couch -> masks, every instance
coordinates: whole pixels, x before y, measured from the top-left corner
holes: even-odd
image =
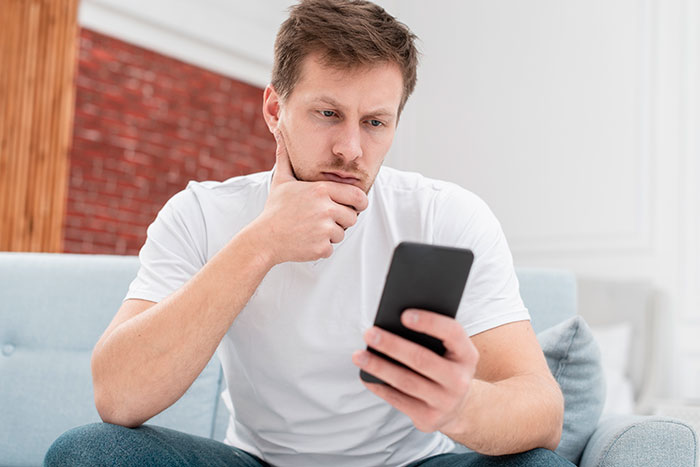
[[[73,427],[100,421],[93,402],[90,368],[90,351],[120,305],[127,288],[139,268],[138,258],[133,256],[86,255],[0,252],[0,466],[40,466],[49,446],[61,433]],[[577,440],[582,452],[576,453],[576,462],[582,466],[696,466],[697,435],[689,425],[679,420],[647,416],[611,416],[598,420],[599,406],[588,411],[595,425]],[[219,364],[215,356],[183,397],[174,405],[148,422],[154,424],[220,440],[224,437],[229,415],[220,395],[226,387]],[[569,272],[538,269],[517,269],[522,296],[533,317],[533,325],[539,337],[567,320],[577,319],[576,328],[585,331],[585,322],[574,317],[576,313],[576,277]],[[594,350],[582,350],[594,362]],[[565,355],[557,363],[560,369],[570,355]]]

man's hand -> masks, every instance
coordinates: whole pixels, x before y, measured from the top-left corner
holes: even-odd
[[[355,352],[352,359],[356,365],[387,383],[387,385],[363,382],[371,391],[408,416],[419,430],[426,432],[440,431],[444,432],[459,431],[464,421],[459,418],[468,399],[479,357],[478,351],[460,324],[454,319],[433,312],[411,309],[404,312],[401,317],[402,322],[407,328],[436,337],[442,341],[447,350],[443,357],[426,348],[377,327],[369,328],[364,337],[367,345],[404,364],[413,371],[396,365],[365,350]]]
[[[271,250],[273,265],[289,261],[310,261],[329,257],[333,251],[332,243],[338,243],[343,240],[345,230],[356,223],[358,214],[368,206],[367,195],[359,188],[351,185],[326,181],[310,182],[299,181],[295,178],[282,132],[278,129],[274,134],[277,142],[276,163],[268,199],[262,214],[256,221]]]

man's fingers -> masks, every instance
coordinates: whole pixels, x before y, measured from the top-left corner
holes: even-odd
[[[332,215],[334,221],[341,227],[345,230],[347,229],[356,223],[358,215],[358,212],[354,208],[342,205],[336,205],[337,207],[333,210]]]
[[[449,355],[459,360],[466,361],[478,360],[478,352],[461,325],[455,319],[438,313],[416,309],[407,309],[402,313],[401,320],[404,325],[410,329],[438,338],[442,341]]]
[[[284,137],[280,129],[278,127],[273,133],[277,144],[276,153],[276,162],[275,169],[272,181],[273,186],[284,182],[297,180],[296,179],[289,157]]]
[[[386,401],[391,405],[408,416],[412,420],[417,419],[420,414],[425,412],[428,408],[426,402],[414,398],[387,385],[369,383],[362,381],[363,384],[373,393]],[[433,429],[428,429],[421,426],[416,426],[419,430],[427,432],[436,431]]]
[[[452,374],[454,363],[440,356],[431,350],[411,341],[374,326],[364,333],[364,339],[368,346],[401,363],[416,372],[443,386],[450,387],[453,381]],[[383,379],[384,374],[374,374]]]
[[[356,352],[353,356],[353,362],[368,373],[377,377],[392,387],[416,399],[423,401],[429,405],[436,404],[442,397],[442,390],[440,385],[427,377],[409,369],[399,366],[385,359],[366,350]]]
[[[319,182],[327,184],[329,190],[328,192],[331,199],[336,203],[352,208],[358,213],[366,209],[368,205],[368,199],[366,193],[361,189],[355,186],[347,184],[332,182]]]
[[[344,228],[343,228],[337,224],[335,224],[331,227],[330,236],[330,242],[334,244],[336,244],[342,242],[345,236],[345,232]]]

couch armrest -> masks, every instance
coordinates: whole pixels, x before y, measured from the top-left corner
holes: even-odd
[[[698,442],[696,433],[691,426],[680,420],[665,417],[630,415],[613,415],[603,417],[584,450],[580,467],[614,467],[631,466],[642,467],[663,466],[696,467]]]

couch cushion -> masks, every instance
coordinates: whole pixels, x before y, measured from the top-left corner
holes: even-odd
[[[606,415],[602,417],[599,425],[588,443],[581,461],[580,467],[626,467],[630,466],[641,467],[671,466],[676,467],[696,467],[698,463],[697,453],[698,445],[697,435],[692,427],[683,421],[664,417],[631,415],[617,416]]]
[[[69,428],[99,420],[93,400],[90,361],[92,348],[120,306],[125,293],[138,268],[138,257],[25,253],[0,253],[0,411],[2,418],[0,425],[0,460],[8,465],[41,465],[44,454],[54,439]],[[182,399],[154,419],[152,423],[203,436],[210,436],[217,397],[220,367],[216,357],[207,367]]]
[[[578,466],[579,460],[589,438],[597,426],[605,400],[605,385],[600,353],[589,328],[581,316],[575,316],[538,334],[537,337],[545,355],[549,368],[560,386],[565,400],[564,426],[561,441],[556,452]]]

